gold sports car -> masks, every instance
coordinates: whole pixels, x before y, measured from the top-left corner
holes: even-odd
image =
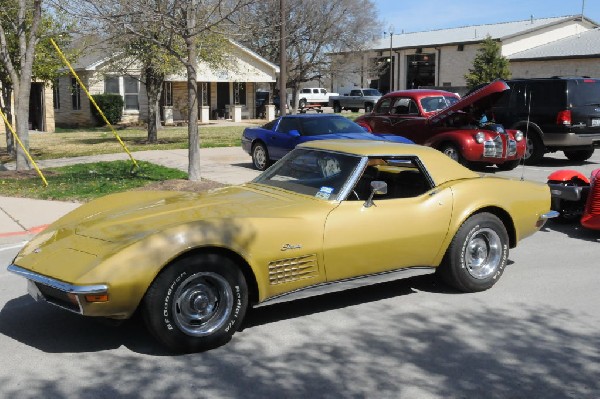
[[[479,176],[434,149],[415,145],[356,140],[324,140],[302,144],[251,182],[206,193],[137,191],[112,195],[87,203],[54,223],[25,246],[7,269],[28,279],[28,291],[33,297],[86,316],[127,319],[139,309],[150,332],[173,352],[203,351],[226,343],[241,326],[248,307],[279,299],[289,293],[306,295],[315,289],[341,287],[342,283],[362,277],[390,278],[399,275],[435,271],[444,281],[462,292],[487,290],[499,279],[506,265],[508,253],[522,239],[536,232],[554,212],[550,211],[550,193],[546,184]]]

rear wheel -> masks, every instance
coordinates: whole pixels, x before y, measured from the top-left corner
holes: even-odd
[[[505,226],[495,215],[488,213],[481,213],[472,216],[466,220],[456,233],[445,255],[442,263],[439,267],[438,273],[446,283],[463,292],[475,292],[489,289],[496,283],[502,274],[506,265],[508,254],[508,236]]]
[[[299,102],[299,106],[300,108],[304,108],[306,106],[307,102],[307,100],[305,99],[300,99]]]
[[[533,165],[537,164],[542,160],[545,153],[545,147],[542,140],[538,134],[534,132],[530,132],[527,137],[526,146],[526,150],[523,158],[526,165]]]
[[[147,326],[151,333],[168,348],[175,352],[191,353],[210,349],[225,344],[240,327],[248,305],[248,289],[241,270],[230,259],[214,254],[206,254],[198,256],[183,258],[176,261],[161,272],[149,288],[142,305],[142,313]]]
[[[259,171],[263,171],[267,169],[270,163],[267,147],[261,142],[258,142],[253,146],[252,151],[252,159],[254,167]]]
[[[365,109],[365,113],[371,113],[373,108],[373,105],[371,104],[366,104],[364,108]]]
[[[592,156],[594,152],[594,148],[590,148],[592,149],[578,150],[565,150],[564,153],[567,158],[571,161],[576,162],[583,162],[587,160]]]
[[[339,103],[337,102],[335,102],[333,106],[333,109],[334,113],[341,113],[342,109]]]

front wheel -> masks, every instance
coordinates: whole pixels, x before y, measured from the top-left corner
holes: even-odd
[[[589,159],[594,153],[594,148],[589,148],[591,149],[579,150],[565,150],[564,153],[567,158],[571,161],[576,162],[583,162]]]
[[[373,105],[371,104],[366,104],[364,108],[365,110],[366,115],[367,113],[371,113],[373,108]]]
[[[333,109],[334,113],[341,113],[342,109],[339,103],[335,102],[333,106]]]
[[[159,274],[148,290],[142,304],[142,313],[146,324],[152,335],[173,352],[190,353],[211,349],[225,344],[239,328],[243,320],[248,304],[248,289],[241,270],[230,259],[214,254],[206,254],[198,256],[183,258],[170,265]]]
[[[451,144],[444,144],[440,150],[440,151],[455,161],[461,164],[462,165],[466,165],[466,162],[464,158],[457,147],[455,145]]]
[[[545,147],[542,140],[538,134],[532,132],[527,136],[526,145],[526,150],[523,158],[525,164],[530,165],[535,165],[539,163],[543,159],[545,152]]]
[[[489,289],[498,281],[506,266],[508,254],[508,236],[505,226],[495,215],[488,213],[481,213],[472,216],[464,222],[455,235],[445,255],[442,263],[439,267],[438,272],[446,283],[462,292],[476,292]]]
[[[307,100],[305,99],[300,99],[299,102],[299,106],[300,108],[304,108],[307,104]]]
[[[267,147],[263,143],[259,142],[254,145],[252,149],[252,159],[254,167],[259,171],[263,171],[267,169],[270,163]]]

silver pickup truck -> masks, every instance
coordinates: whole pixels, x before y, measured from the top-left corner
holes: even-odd
[[[351,90],[349,94],[341,96],[333,96],[329,97],[329,106],[332,107],[335,113],[339,113],[343,110],[350,110],[356,113],[360,108],[364,108],[365,113],[370,113],[375,105],[382,95],[377,89],[364,88]]]

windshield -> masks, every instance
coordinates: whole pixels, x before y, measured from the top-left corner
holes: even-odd
[[[429,97],[423,98],[420,101],[422,107],[425,112],[431,112],[440,110],[454,104],[459,101],[458,98],[450,96],[437,96],[433,97]]]
[[[363,95],[366,96],[382,96],[382,95],[378,90],[374,89],[371,89],[367,90],[363,90]]]
[[[299,118],[301,126],[301,134],[304,136],[313,136],[329,134],[352,133],[365,133],[365,130],[361,126],[342,116],[333,116],[329,117]]]
[[[325,200],[342,200],[340,196],[344,191],[350,178],[360,164],[362,158],[358,156],[311,149],[295,149],[270,168],[253,180],[254,183],[280,188],[300,194],[308,195]]]

